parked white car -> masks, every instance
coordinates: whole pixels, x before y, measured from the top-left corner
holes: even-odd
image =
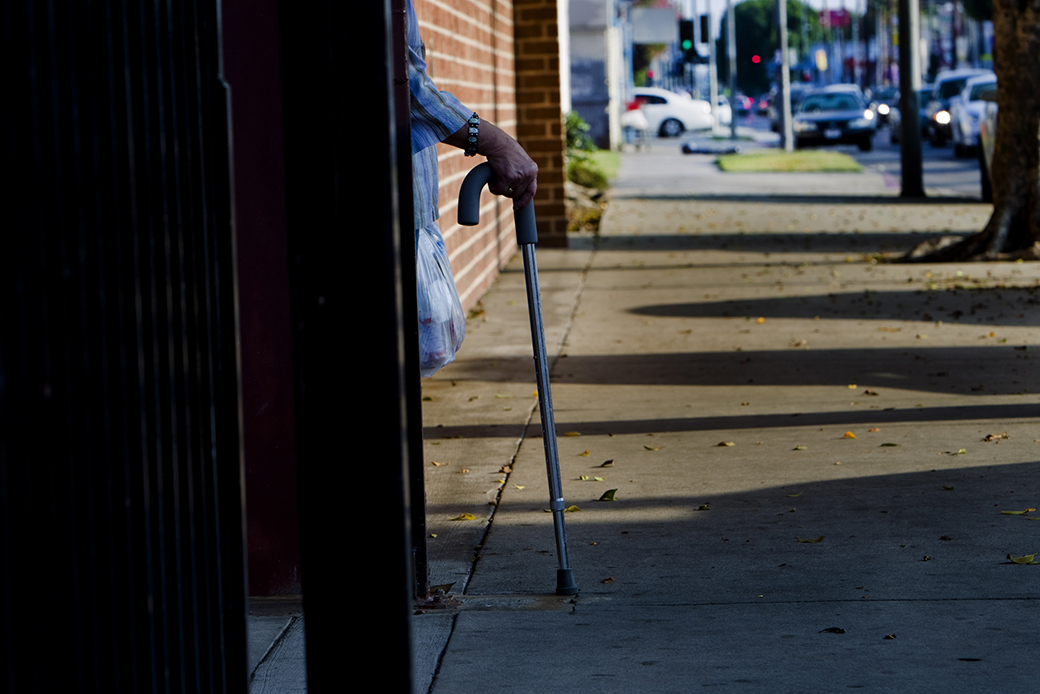
[[[990,74],[970,78],[966,83],[958,99],[951,100],[949,111],[950,117],[951,139],[954,145],[954,155],[960,157],[970,155],[978,145],[979,122],[988,101],[982,99],[984,93],[996,90],[996,75]]]
[[[679,137],[684,131],[712,129],[712,116],[709,101],[698,100],[660,88],[643,87],[634,89],[634,96],[647,120],[649,132],[658,134],[663,137]]]

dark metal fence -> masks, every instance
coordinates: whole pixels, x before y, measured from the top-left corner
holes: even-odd
[[[0,213],[0,557],[0,684],[8,692],[233,692],[245,690],[245,572],[232,225],[228,163],[227,94],[220,76],[219,15],[217,0],[8,0],[2,12],[5,96],[2,158],[8,183]]]

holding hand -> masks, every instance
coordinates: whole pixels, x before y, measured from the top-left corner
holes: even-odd
[[[476,153],[485,155],[495,175],[487,186],[491,193],[513,199],[513,210],[520,209],[532,201],[537,189],[537,165],[518,142],[492,123],[481,119],[479,125],[479,133]],[[461,148],[466,148],[468,126],[461,129],[444,140],[448,144]]]

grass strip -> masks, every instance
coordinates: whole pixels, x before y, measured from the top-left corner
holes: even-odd
[[[620,165],[620,157],[618,153],[608,150],[598,150],[590,154],[593,160],[604,173],[608,181],[612,181],[616,179]]]
[[[716,163],[723,172],[861,172],[864,168],[847,154],[828,150],[823,150],[786,152],[769,150],[771,151],[724,155],[717,157]]]

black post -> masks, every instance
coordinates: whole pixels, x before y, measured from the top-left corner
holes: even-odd
[[[901,126],[901,197],[924,197],[921,137],[919,118],[919,106],[917,92],[920,88],[920,59],[916,44],[920,33],[919,0],[899,0],[899,58]]]
[[[407,486],[407,432],[402,314],[401,264],[396,131],[392,77],[390,0],[306,3],[287,0],[279,4],[286,155],[287,217],[291,270],[294,372],[296,380],[297,430],[302,566],[307,652],[308,692],[342,691],[371,671],[378,671],[380,692],[410,692],[411,686],[410,618],[412,601]],[[360,668],[344,669],[345,662],[360,663]]]

